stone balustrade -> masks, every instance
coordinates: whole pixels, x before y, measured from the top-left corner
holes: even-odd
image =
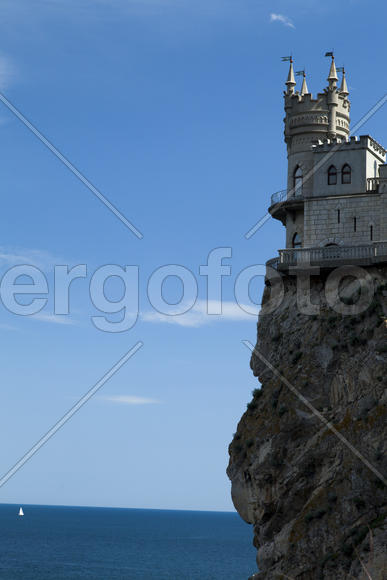
[[[291,267],[304,267],[308,266],[333,267],[344,265],[369,265],[377,263],[387,263],[387,240],[366,245],[352,246],[333,246],[291,249],[283,249],[279,250],[279,257],[269,260],[267,265],[279,270],[285,270]]]

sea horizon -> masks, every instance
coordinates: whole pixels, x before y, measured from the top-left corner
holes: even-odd
[[[9,580],[59,580],[91,578],[95,580],[106,580],[155,578],[165,580],[184,578],[191,580],[223,580],[226,575],[229,580],[238,580],[249,577],[256,570],[255,550],[252,544],[251,527],[243,522],[236,512],[139,508],[0,503],[0,577]],[[24,509],[24,516],[18,516],[20,506]]]
[[[225,510],[218,510],[216,509],[212,510],[206,509],[184,508],[185,509],[177,508],[155,508],[116,506],[81,504],[57,504],[27,503],[19,502],[21,503],[9,502],[0,502],[0,507],[3,506],[32,507],[52,507],[57,508],[66,507],[75,508],[108,509],[123,509],[127,510],[150,511],[184,512],[213,513],[235,514],[240,520],[240,517],[235,509]]]

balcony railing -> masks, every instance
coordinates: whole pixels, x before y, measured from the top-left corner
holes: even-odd
[[[286,190],[281,190],[271,195],[271,205],[293,199],[302,198],[302,189],[295,189],[289,190],[289,191],[285,189]]]
[[[286,190],[281,190],[271,195],[271,205],[285,201],[287,197],[287,190],[285,189]]]
[[[283,202],[287,200],[296,199],[302,197],[302,190],[294,188],[288,191],[286,189],[278,191],[271,195],[271,205]],[[367,178],[367,183],[366,187],[368,192],[377,192],[378,190],[380,179],[379,177],[374,177],[372,178]]]
[[[353,246],[331,246],[312,248],[284,249],[279,250],[279,257],[277,260],[277,266],[280,270],[281,267],[311,265],[324,265],[337,263],[360,264],[360,263],[369,264],[381,262],[387,262],[387,241],[375,242],[369,245]]]

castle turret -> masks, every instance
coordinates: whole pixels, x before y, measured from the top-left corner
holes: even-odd
[[[332,59],[328,78],[327,79],[329,83],[329,88],[336,88],[337,83],[338,79],[333,53],[332,52],[331,57]]]
[[[309,92],[308,89],[306,81],[306,75],[304,70],[303,73],[303,80],[301,89],[300,94],[302,96],[303,96]]]
[[[342,80],[340,88],[340,93],[343,97],[347,97],[349,94],[346,81],[345,70],[343,66],[342,68]]]
[[[333,53],[331,54],[332,59],[328,79],[329,84],[327,90],[328,116],[328,137],[332,139],[336,137],[337,132],[336,131],[337,109],[339,102],[339,94],[337,88],[337,84],[338,78]]]
[[[285,84],[287,85],[287,94],[290,95],[294,94],[294,88],[296,85],[294,74],[292,57],[288,57],[290,58],[290,63],[288,75],[287,80]]]
[[[330,139],[346,140],[349,135],[350,115],[349,117],[350,105],[345,83],[344,92],[337,87],[338,78],[334,58],[332,58],[328,79],[329,85],[325,90],[314,98],[308,89],[305,74],[301,72],[303,76],[301,91],[295,91],[296,85],[293,68],[293,63],[291,59],[288,77],[286,82],[287,88],[284,95],[285,105],[285,141],[287,145],[288,159],[288,175],[287,186],[289,198],[298,192],[310,193],[313,188],[313,176],[305,180],[305,176],[310,173],[313,166],[313,155],[312,146]],[[303,178],[302,191],[300,186],[301,178]]]

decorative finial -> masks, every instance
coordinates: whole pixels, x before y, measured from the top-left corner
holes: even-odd
[[[340,93],[345,97],[346,97],[350,94],[349,93],[346,80],[345,71],[344,67],[338,67],[337,70],[338,72],[342,72],[342,80],[340,88]]]
[[[330,70],[328,78],[330,88],[331,87],[336,87],[336,84],[338,79],[334,60],[334,55],[333,51],[330,51],[325,53],[326,58],[327,56],[332,58]]]
[[[299,71],[296,72],[296,76],[303,76],[303,80],[301,90],[300,92],[301,96],[302,96],[308,93],[309,92],[308,89],[306,81],[306,77],[305,70],[306,69]]]
[[[290,95],[294,94],[294,88],[296,85],[294,74],[293,65],[293,61],[292,56],[285,56],[287,57],[282,57],[282,62],[286,61],[290,62],[289,72],[288,75],[286,83],[284,83],[288,86],[287,93]]]

